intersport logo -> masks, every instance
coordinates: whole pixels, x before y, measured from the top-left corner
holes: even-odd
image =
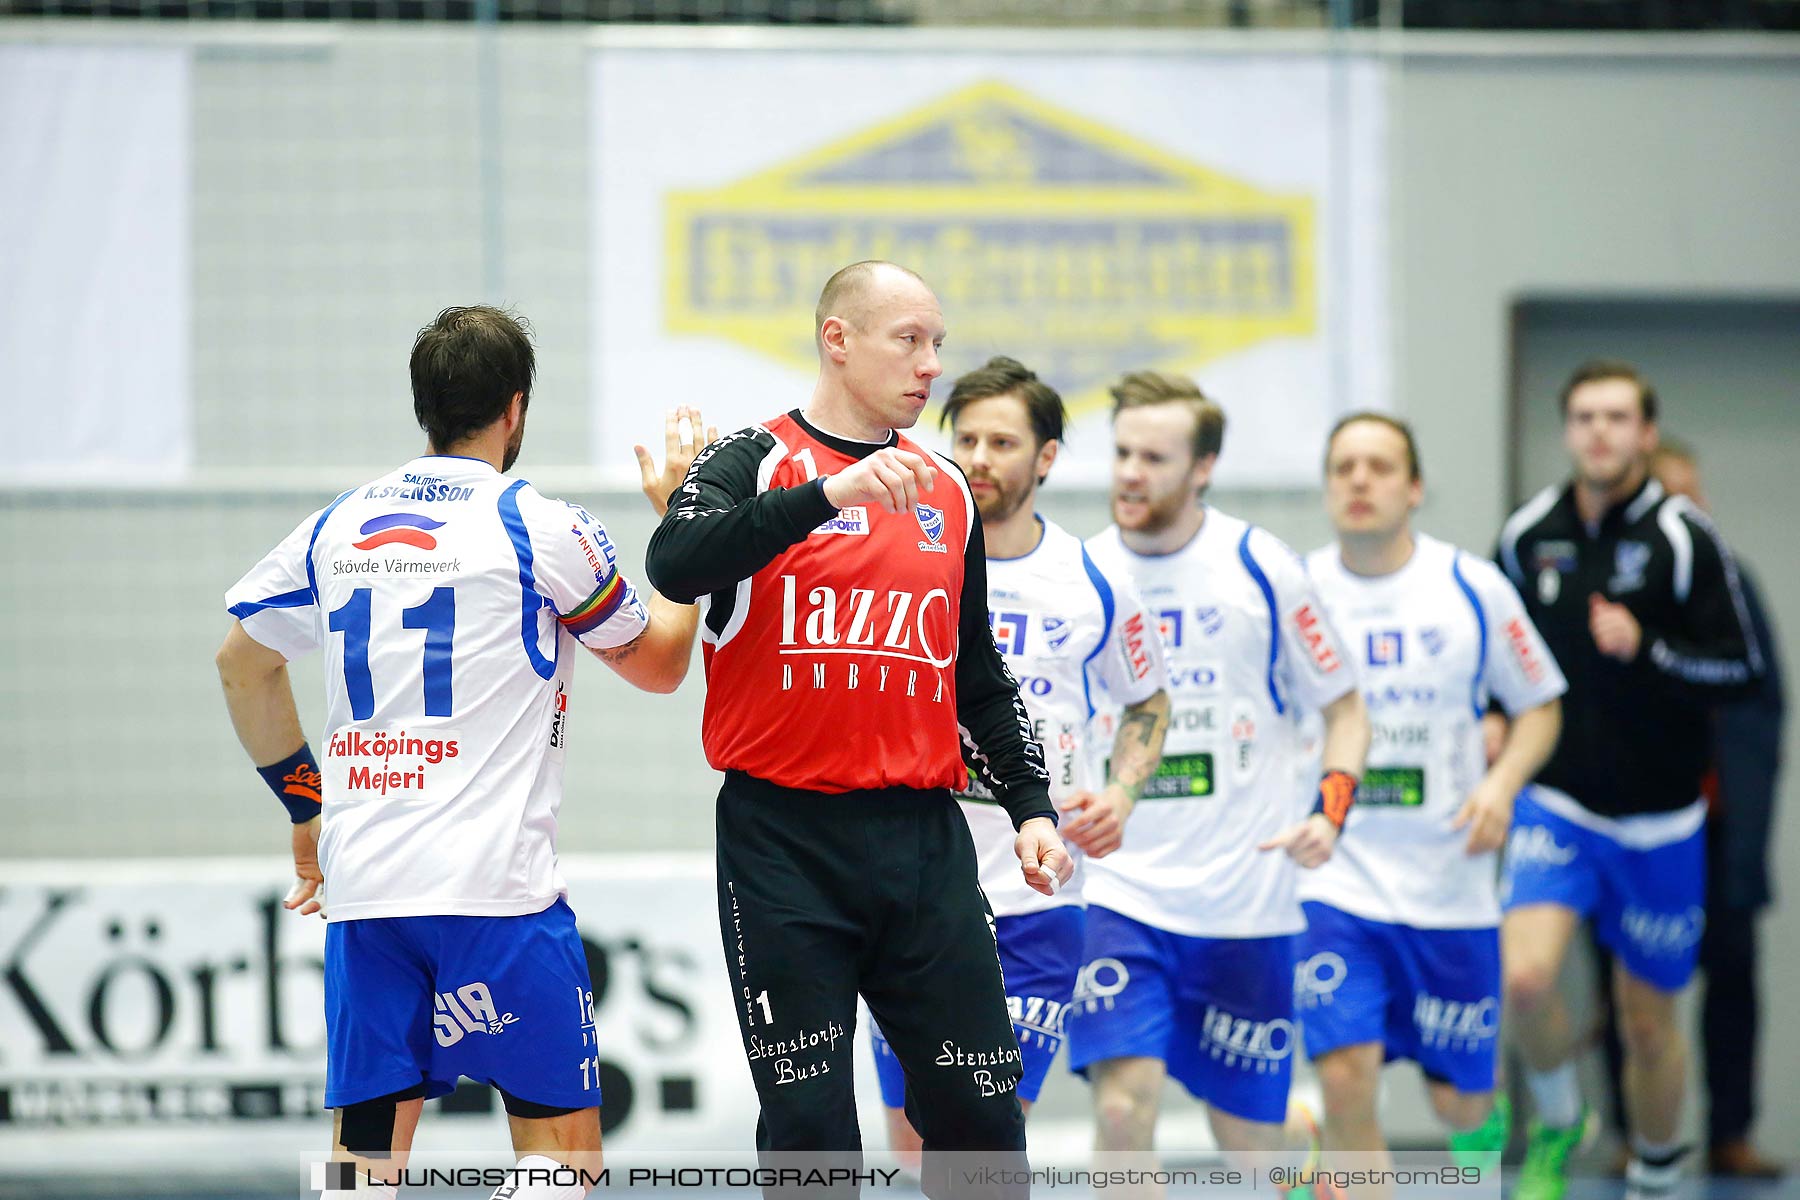
[[[850,506],[839,510],[837,514],[819,525],[811,533],[816,534],[834,534],[858,536],[867,536],[871,530],[866,506]]]

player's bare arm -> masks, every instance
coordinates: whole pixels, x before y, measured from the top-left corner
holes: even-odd
[[[258,769],[285,761],[305,743],[284,656],[250,637],[235,620],[215,658],[230,718],[241,745]],[[295,882],[284,901],[285,907],[307,916],[322,910],[317,893],[323,878],[316,853],[321,820],[316,817],[293,826],[292,839]]]
[[[278,762],[292,754],[305,741],[288,676],[286,659],[281,653],[252,639],[235,620],[215,658],[231,722],[241,744],[258,767]]]
[[[1514,799],[1547,762],[1557,742],[1561,726],[1561,701],[1556,698],[1524,712],[1504,726],[1504,741],[1483,778],[1471,792],[1453,820],[1453,828],[1469,830],[1466,853],[1475,855],[1499,850],[1504,843],[1512,822]]]
[[[1110,776],[1100,795],[1085,791],[1075,793],[1062,806],[1068,819],[1061,828],[1064,839],[1092,857],[1103,857],[1121,846],[1125,822],[1160,761],[1170,718],[1171,700],[1163,689],[1137,703],[1127,706],[1122,713],[1112,755]]]
[[[1348,776],[1352,781],[1361,778],[1372,737],[1372,726],[1360,690],[1352,689],[1326,706],[1322,713],[1325,725],[1322,756],[1322,764],[1329,785],[1333,776]],[[1258,847],[1264,851],[1283,850],[1299,865],[1305,868],[1315,868],[1328,861],[1335,847],[1341,826],[1328,815],[1330,803],[1326,812],[1315,812]]]
[[[1122,790],[1134,803],[1160,763],[1164,743],[1170,722],[1171,700],[1167,690],[1160,690],[1136,704],[1126,706],[1121,716],[1113,750],[1111,775],[1107,788]]]
[[[693,645],[698,626],[698,608],[694,605],[679,604],[651,590],[647,604],[649,621],[636,638],[618,647],[593,650],[594,655],[623,679],[641,690],[662,694],[673,693],[684,679],[691,661]]]
[[[1504,747],[1509,723],[1507,718],[1501,712],[1491,711],[1483,715],[1481,724],[1485,761],[1490,766],[1497,760]]]
[[[1372,737],[1372,724],[1360,690],[1352,689],[1325,707],[1322,713],[1325,725],[1322,753],[1322,766],[1326,772],[1341,771],[1359,779],[1363,773]]]
[[[618,647],[593,650],[594,655],[627,682],[644,691],[667,694],[676,690],[684,679],[691,662],[693,642],[698,628],[698,607],[692,604],[679,604],[653,590],[648,595],[649,622],[639,636]],[[643,494],[660,517],[666,514],[671,496],[680,485],[700,450],[717,438],[717,428],[705,426],[699,408],[691,406],[679,406],[668,411],[665,420],[665,462],[659,471],[645,446],[633,446],[640,470]]]

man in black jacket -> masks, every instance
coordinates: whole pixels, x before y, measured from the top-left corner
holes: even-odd
[[[1731,555],[1702,511],[1650,479],[1647,462],[1657,443],[1655,393],[1634,367],[1602,360],[1580,366],[1562,392],[1566,447],[1574,463],[1574,479],[1540,494],[1514,513],[1502,530],[1497,556],[1568,678],[1563,737],[1534,790],[1517,805],[1506,870],[1503,954],[1509,1013],[1527,1065],[1526,1081],[1537,1111],[1516,1193],[1520,1200],[1558,1200],[1566,1187],[1565,1164],[1587,1122],[1572,1070],[1577,1038],[1555,986],[1572,935],[1584,919],[1617,958],[1612,988],[1626,1050],[1623,1086],[1631,1129],[1628,1197],[1666,1196],[1675,1187],[1683,1148],[1676,1143],[1688,1052],[1675,1020],[1675,998],[1693,973],[1704,923],[1705,808],[1700,785],[1711,757],[1711,712],[1720,701],[1746,692],[1762,674],[1762,659]]]

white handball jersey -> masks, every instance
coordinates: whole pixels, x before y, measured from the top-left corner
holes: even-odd
[[[1260,937],[1296,933],[1305,927],[1296,892],[1297,868],[1284,853],[1260,851],[1258,845],[1304,817],[1314,801],[1317,781],[1304,773],[1299,741],[1300,713],[1322,708],[1355,688],[1354,671],[1295,553],[1268,532],[1208,507],[1201,529],[1185,547],[1163,556],[1141,556],[1126,548],[1116,527],[1109,527],[1086,543],[1102,569],[1132,577],[1161,632],[1170,663],[1172,710],[1163,761],[1127,822],[1122,848],[1088,864],[1086,899],[1136,920],[1183,936]]]
[[[567,699],[577,640],[597,650],[629,643],[647,624],[646,608],[616,566],[616,552],[600,523],[577,505],[551,500],[477,459],[427,455],[344,495],[307,519],[227,593],[227,606],[252,638],[292,659],[323,646],[327,706],[324,745],[315,747],[324,777],[320,851],[330,920],[421,915],[516,915],[541,911],[565,891],[555,860],[556,813],[561,800]]]
[[[1089,556],[1078,538],[1042,517],[1043,537],[1032,553],[1012,559],[987,558],[990,624],[997,644],[1019,685],[1035,738],[1042,744],[1054,802],[1082,790],[1099,791],[1104,785],[1104,770],[1089,744],[1095,689],[1100,686],[1120,704],[1136,704],[1167,685],[1167,667],[1153,624],[1128,577],[1103,572]],[[962,803],[979,859],[980,882],[995,916],[1013,916],[1081,902],[1082,856],[1070,846],[1077,872],[1054,896],[1046,897],[1026,885],[1014,849],[1016,833],[1009,817],[972,775],[969,796]]]
[[[1487,769],[1480,722],[1491,696],[1515,716],[1566,692],[1566,682],[1510,582],[1493,564],[1428,536],[1415,535],[1415,551],[1404,567],[1385,576],[1365,577],[1347,571],[1335,543],[1309,554],[1306,565],[1336,629],[1349,641],[1372,722],[1373,739],[1357,802],[1329,863],[1302,876],[1301,895],[1371,920],[1435,929],[1492,927],[1499,923],[1494,853],[1471,858],[1465,853],[1468,831],[1452,829],[1454,816]]]

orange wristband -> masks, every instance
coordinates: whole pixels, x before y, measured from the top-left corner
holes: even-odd
[[[1320,779],[1316,801],[1312,811],[1323,814],[1337,829],[1342,830],[1356,797],[1358,780],[1348,773],[1340,770],[1331,770],[1324,773]]]

